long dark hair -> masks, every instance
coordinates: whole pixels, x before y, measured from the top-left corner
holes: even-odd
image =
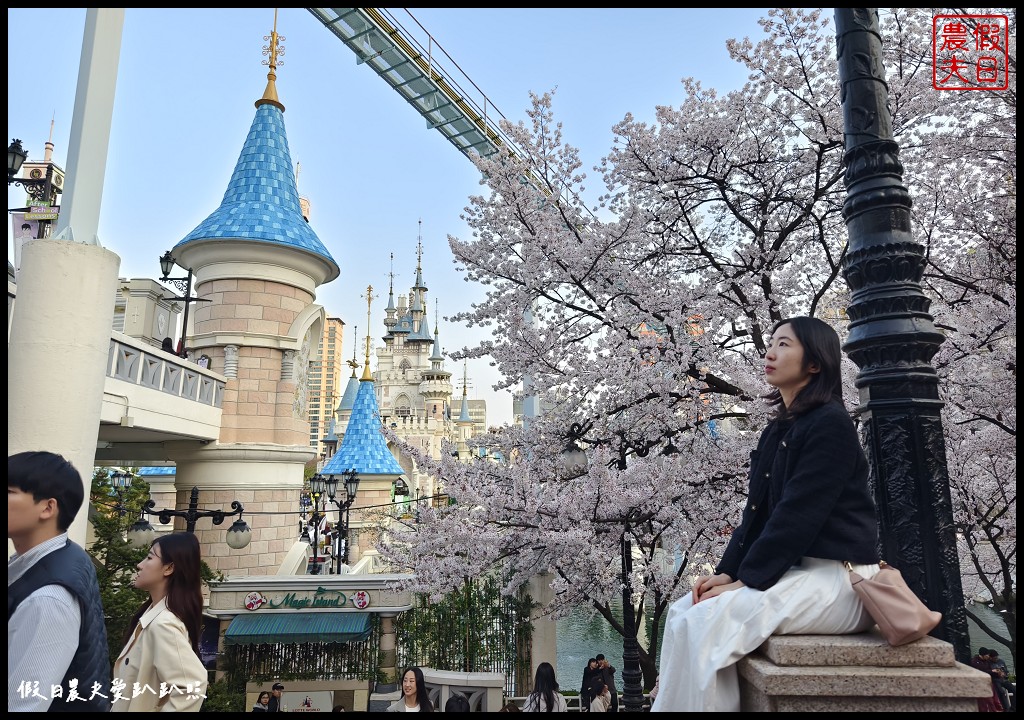
[[[528,701],[536,711],[540,711],[540,699],[543,698],[546,704],[546,712],[553,712],[555,708],[555,694],[559,688],[553,666],[547,662],[543,662],[538,665],[535,677],[534,688]]]
[[[434,708],[430,700],[422,670],[418,667],[413,666],[405,669],[401,676],[402,680],[408,672],[413,672],[416,683],[416,692],[417,702],[420,712],[433,712]]]
[[[151,547],[159,546],[161,561],[165,566],[174,563],[174,569],[168,580],[167,593],[165,598],[167,607],[181,620],[187,629],[192,649],[198,654],[202,620],[202,583],[200,569],[200,547],[197,539],[193,533],[172,533],[156,538]],[[139,609],[127,627],[124,640],[125,645],[134,632],[136,624],[152,603],[149,599]]]
[[[776,419],[788,420],[813,410],[829,402],[842,403],[842,391],[841,368],[842,355],[839,337],[833,328],[820,319],[804,316],[799,316],[781,320],[775,324],[772,330],[773,335],[781,326],[789,324],[803,349],[802,369],[806,371],[812,365],[818,366],[818,372],[811,374],[808,384],[800,390],[790,407],[786,408],[779,388],[774,388],[766,397],[768,404],[776,408]]]

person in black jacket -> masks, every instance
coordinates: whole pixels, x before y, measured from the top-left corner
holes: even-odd
[[[599,672],[598,676],[602,679],[603,683],[609,690],[610,712],[618,712],[618,696],[615,681],[615,675],[616,671],[615,667],[611,666],[603,654],[598,654],[596,658],[598,665]]]
[[[600,675],[598,662],[596,658],[590,658],[587,663],[584,669],[580,693],[580,712],[589,712],[590,703],[593,698],[592,686],[593,678]]]
[[[652,711],[740,711],[736,662],[762,644],[771,634],[844,634],[866,631],[873,623],[852,588],[844,561],[865,578],[878,573],[876,511],[869,487],[867,461],[850,416],[842,401],[840,340],[835,331],[822,320],[796,316],[775,324],[764,359],[765,381],[773,388],[766,398],[776,414],[763,432],[750,461],[748,498],[741,519],[713,575],[698,577],[691,592],[673,603],[667,616],[659,671],[667,679],[652,707]]]
[[[275,682],[272,686],[272,690],[270,699],[268,703],[268,712],[284,712],[282,697],[284,686],[281,682]]]
[[[16,453],[8,457],[8,535],[15,552],[8,560],[8,712],[108,712],[111,708],[110,694],[111,672],[104,613],[95,568],[89,553],[68,538],[68,531],[84,502],[86,486],[79,471],[62,456],[45,450]]]

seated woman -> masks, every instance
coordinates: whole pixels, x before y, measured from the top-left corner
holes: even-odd
[[[877,525],[874,502],[868,483],[868,464],[856,430],[842,400],[840,337],[821,319],[796,317],[776,323],[764,359],[765,382],[773,388],[766,400],[777,409],[750,458],[748,498],[740,526],[734,531],[714,575],[698,577],[691,592],[671,605],[667,616],[660,667],[667,684],[657,694],[651,711],[740,711],[740,694],[735,664],[774,634],[846,634],[864,631],[874,624],[852,587],[844,560],[865,579],[878,574]]]

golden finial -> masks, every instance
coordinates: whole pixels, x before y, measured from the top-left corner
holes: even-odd
[[[278,9],[274,9],[274,23],[271,35],[264,36],[264,40],[268,40],[269,44],[263,47],[263,56],[270,56],[261,63],[269,66],[267,86],[261,99],[255,103],[256,107],[266,104],[272,104],[283,112],[285,108],[278,98],[276,88],[276,68],[283,64],[282,57],[285,53],[285,49],[281,44],[287,39],[283,36],[279,36],[276,30]]]
[[[363,373],[360,379],[362,381],[372,381],[372,375],[370,371],[370,360],[371,338],[369,330],[366,335],[365,359]],[[371,303],[374,298],[372,285],[368,285],[365,297],[367,301],[367,327],[370,328],[371,312]]]

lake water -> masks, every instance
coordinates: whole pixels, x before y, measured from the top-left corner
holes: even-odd
[[[602,652],[612,667],[616,668],[616,685],[621,693],[622,687],[621,677],[623,644],[622,636],[615,632],[604,618],[596,614],[591,615],[585,610],[575,610],[571,615],[556,622],[557,656],[555,673],[563,690],[579,691],[582,681],[583,671],[588,659]],[[649,620],[637,635],[641,647],[647,647],[651,627]],[[613,613],[621,620],[622,610],[621,599],[612,603]]]

